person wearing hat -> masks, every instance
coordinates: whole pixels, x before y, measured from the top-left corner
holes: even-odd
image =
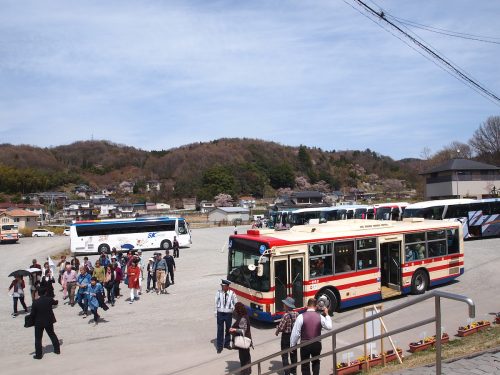
[[[232,321],[232,316],[235,305],[237,302],[237,298],[234,292],[229,289],[230,281],[223,279],[221,282],[221,289],[217,291],[215,298],[215,314],[217,321],[217,353],[222,353],[223,347],[227,349],[231,349],[230,343],[231,337],[229,331]]]
[[[284,309],[285,313],[282,318],[276,329],[275,335],[278,336],[280,332],[282,333],[281,340],[281,350],[288,349],[290,346],[290,340],[293,327],[297,318],[299,314],[292,310],[296,308],[295,301],[292,297],[288,297],[282,301],[284,305]],[[282,354],[282,361],[283,367],[293,364],[297,362],[297,351],[295,350],[289,353],[290,357],[290,362],[288,360],[288,353]],[[296,367],[283,371],[285,375],[296,374]]]

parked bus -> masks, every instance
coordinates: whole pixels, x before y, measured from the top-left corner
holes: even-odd
[[[399,221],[403,219],[403,215],[405,208],[410,204],[406,202],[393,202],[395,203],[374,204],[374,212],[376,220],[392,220]]]
[[[295,299],[298,312],[304,309],[308,298],[325,298],[329,304],[330,313],[338,309],[364,304],[407,293],[422,294],[429,287],[449,282],[464,272],[463,242],[460,224],[456,222],[417,220],[387,222],[354,219],[323,224],[296,226],[289,231],[249,230],[246,234],[232,235],[229,240],[228,271],[227,278],[232,282],[231,287],[248,310],[251,316],[259,320],[271,322],[281,318],[284,310],[282,300],[289,296]]]
[[[19,235],[18,226],[13,224],[1,224],[0,227],[0,243],[16,243],[19,239]]]
[[[187,222],[183,218],[165,217],[159,217],[157,218],[143,218],[108,220],[102,220],[80,221],[71,225],[70,230],[70,247],[73,254],[110,252],[114,247],[118,252],[127,249],[171,249],[174,236],[176,236],[180,246],[187,246],[192,243],[190,230]]]
[[[323,223],[330,221],[353,219],[365,219],[367,215],[367,211],[372,206],[360,205],[344,205],[340,206],[320,207],[299,209],[291,213],[290,226],[310,224],[310,220],[318,219],[318,222]]]
[[[421,202],[407,206],[403,216],[404,218],[417,217],[444,220],[458,221],[462,223],[463,227],[463,234],[465,239],[488,237],[500,235],[500,198],[475,200],[471,199],[458,199],[442,200]]]

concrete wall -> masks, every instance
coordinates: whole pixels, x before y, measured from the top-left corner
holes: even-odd
[[[208,220],[212,222],[217,222],[224,221],[231,222],[236,219],[238,219],[244,221],[248,221],[249,219],[249,214],[247,213],[226,213],[222,211],[218,210],[214,210],[208,214]]]
[[[465,197],[480,198],[484,195],[489,195],[493,186],[495,186],[498,190],[500,187],[500,180],[496,180],[492,181],[456,181],[427,184],[426,187],[426,198],[445,197],[456,196]]]

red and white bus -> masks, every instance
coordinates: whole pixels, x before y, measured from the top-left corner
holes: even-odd
[[[291,230],[278,232],[271,230],[248,230],[247,234],[231,235],[229,241],[228,268],[227,278],[232,282],[231,287],[247,308],[251,316],[259,320],[271,322],[281,318],[284,310],[282,300],[289,296],[295,298],[297,310],[303,310],[309,297],[326,298],[332,311],[408,293],[421,294],[429,287],[449,282],[462,274],[464,270],[463,242],[461,223],[415,219],[401,221],[354,220],[295,226]]]

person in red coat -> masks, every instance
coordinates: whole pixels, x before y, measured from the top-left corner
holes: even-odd
[[[132,304],[135,299],[138,299],[138,292],[140,287],[139,283],[140,273],[140,268],[137,263],[139,262],[138,258],[134,258],[130,264],[127,269],[128,281],[128,286],[130,290],[130,304]]]

